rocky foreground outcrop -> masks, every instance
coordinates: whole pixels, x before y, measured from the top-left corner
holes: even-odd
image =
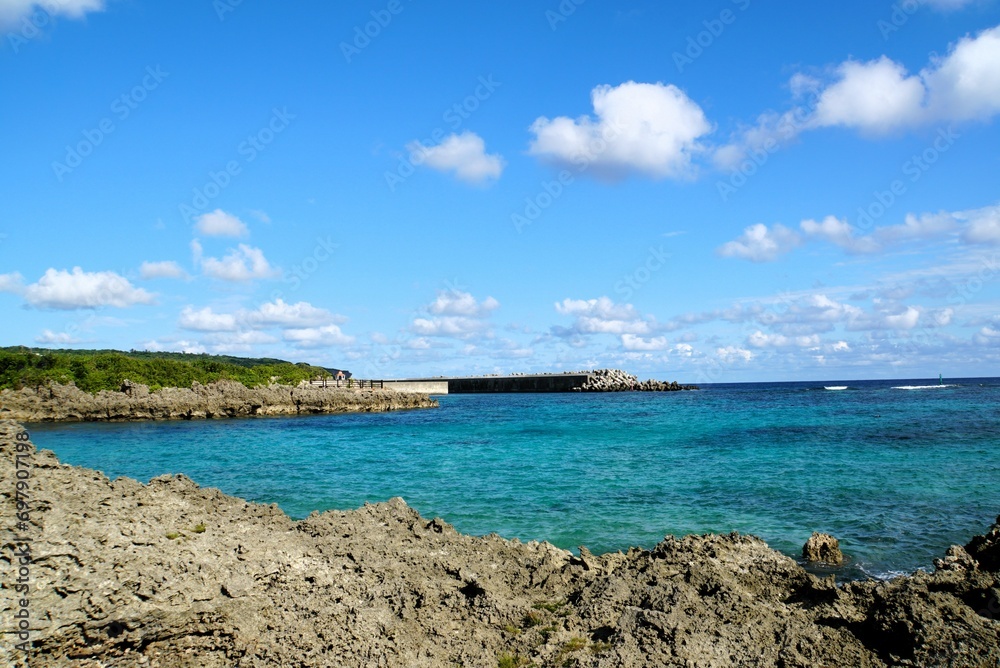
[[[205,385],[194,383],[191,388],[164,388],[151,393],[147,386],[126,381],[119,392],[103,391],[93,394],[81,390],[74,385],[53,384],[37,388],[7,389],[0,391],[0,419],[4,418],[27,422],[220,418],[254,416],[357,412],[376,412],[438,406],[437,402],[426,395],[385,390],[354,390],[301,386],[297,387],[274,385],[250,388],[236,381],[219,381]]]
[[[669,382],[659,381],[651,379],[640,382],[637,376],[628,373],[622,370],[614,369],[601,369],[592,371],[584,372],[590,374],[590,378],[579,388],[574,388],[574,391],[591,392],[611,392],[638,391],[655,392],[689,390],[697,390],[697,386],[679,384],[675,381]]]
[[[855,582],[840,586],[812,575],[755,537],[734,534],[667,538],[653,549],[595,556],[583,549],[579,557],[550,545],[462,535],[440,519],[426,520],[399,499],[346,512],[325,512],[295,523],[274,506],[257,505],[200,487],[184,476],[163,476],[143,485],[130,479],[109,480],[98,472],[60,464],[53,454],[16,441],[21,426],[5,420],[0,423],[0,523],[3,629],[14,629],[21,611],[30,620],[29,655],[31,667],[193,668],[287,666],[479,667],[546,666],[630,667],[693,666],[868,666],[996,666],[1000,658],[1000,524],[965,548],[953,547],[934,571],[883,582]],[[0,635],[0,666],[26,666],[17,633]],[[15,485],[21,479],[29,514],[18,528]],[[31,582],[26,594],[11,591],[20,576]]]

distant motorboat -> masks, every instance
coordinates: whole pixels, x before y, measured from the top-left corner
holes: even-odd
[[[834,391],[847,390],[849,386],[824,386],[825,391],[826,390],[830,390]]]

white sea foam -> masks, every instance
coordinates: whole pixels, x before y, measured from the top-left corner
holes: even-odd
[[[937,388],[957,387],[953,384],[939,384],[937,385],[930,385],[908,386],[895,386],[891,389],[910,390],[917,390]]]

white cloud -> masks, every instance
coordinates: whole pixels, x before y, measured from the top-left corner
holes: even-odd
[[[426,146],[417,141],[409,143],[406,148],[419,156],[419,160],[414,156],[413,162],[425,165],[438,171],[453,172],[458,179],[470,183],[482,183],[500,178],[506,163],[499,154],[486,154],[485,141],[474,132],[467,131],[459,135],[453,134],[443,140],[440,144],[433,146]]]
[[[183,309],[180,315],[179,326],[184,329],[209,332],[234,331],[238,329],[237,319],[235,315],[223,313],[215,313],[209,306],[196,311],[190,306]]]
[[[749,350],[733,346],[718,347],[715,354],[725,362],[730,363],[739,361],[746,362],[752,361],[753,353]]]
[[[890,314],[882,316],[882,323],[886,328],[896,330],[906,330],[913,329],[917,324],[920,317],[920,312],[917,308],[910,306],[900,313]]]
[[[869,237],[856,237],[854,227],[845,220],[832,216],[828,216],[821,221],[809,220],[803,220],[799,225],[806,237],[816,239],[822,239],[851,253],[870,253],[878,250],[878,246]]]
[[[187,274],[180,266],[179,264],[173,261],[165,261],[149,262],[147,261],[142,263],[140,270],[140,277],[145,280],[168,278],[173,279],[186,278]]]
[[[134,286],[125,278],[113,272],[85,272],[79,267],[74,267],[71,272],[49,268],[37,283],[28,286],[24,292],[26,302],[35,307],[66,310],[103,307],[107,306],[122,308],[138,304],[151,304],[154,300],[154,295]]]
[[[18,294],[22,293],[24,289],[23,280],[23,276],[17,272],[0,274],[0,293],[9,293]]]
[[[11,25],[37,11],[43,11],[53,16],[64,15],[70,18],[77,19],[83,17],[87,12],[102,11],[105,4],[104,0],[10,0],[0,0],[0,26]]]
[[[941,212],[935,214],[925,213],[919,216],[910,213],[906,215],[903,224],[880,227],[874,231],[873,236],[879,245],[884,246],[910,240],[931,239],[952,231],[956,226],[956,216],[949,213]]]
[[[869,133],[884,133],[899,127],[916,123],[921,115],[925,89],[919,77],[907,75],[904,67],[884,56],[878,59],[865,63],[847,61],[837,68],[839,80],[825,89],[820,95],[812,122],[818,127],[839,126],[853,127]]]
[[[337,325],[328,325],[320,327],[289,329],[284,332],[283,336],[284,340],[294,343],[298,348],[316,348],[347,345],[354,342],[354,337],[345,335]]]
[[[490,327],[489,323],[481,319],[458,316],[442,316],[444,317],[425,318],[421,317],[413,319],[412,330],[417,334],[423,336],[432,336],[462,338],[467,338],[487,331]]]
[[[765,224],[756,224],[746,228],[741,236],[736,239],[725,244],[718,249],[718,253],[725,257],[736,257],[750,260],[756,262],[769,262],[797,247],[801,242],[799,235],[795,232],[779,224],[774,225],[770,230]]]
[[[273,302],[265,303],[253,311],[240,314],[241,321],[255,327],[296,327],[300,328],[323,325],[334,322],[341,323],[347,320],[341,316],[337,316],[325,309],[316,307],[307,302],[300,302],[293,304],[287,304],[281,299],[277,299]]]
[[[962,235],[964,242],[978,244],[1000,244],[1000,204],[975,210],[960,212],[954,215],[959,219],[965,221],[967,225]]]
[[[203,354],[208,351],[202,344],[196,341],[179,340],[169,341],[161,341],[154,339],[140,343],[140,347],[144,350],[156,352],[162,351],[181,352],[195,354]]]
[[[538,118],[530,128],[535,136],[531,143],[530,153],[558,165],[592,169],[599,176],[618,179],[634,172],[654,178],[678,178],[690,174],[692,157],[704,149],[699,140],[713,130],[702,109],[676,86],[629,81],[616,87],[605,85],[596,87],[591,94],[594,117],[586,116],[574,120],[568,117]]]
[[[930,120],[948,120],[959,121],[975,119],[987,119],[1000,112],[1000,25],[972,37],[966,36],[959,41],[945,58],[932,62],[930,67],[920,73],[928,88],[928,116]]]
[[[850,352],[851,348],[849,344],[845,341],[841,340],[842,341],[838,341],[832,345],[831,350],[834,352]]]
[[[812,108],[799,103],[783,113],[769,111],[759,115],[754,125],[738,130],[728,144],[715,148],[712,156],[718,169],[735,170],[751,153],[763,151],[765,156],[808,130],[834,126],[851,128],[867,135],[879,135],[935,123],[950,123],[974,120],[987,120],[1000,112],[1000,25],[973,36],[964,37],[952,45],[945,56],[935,58],[917,74],[909,74],[905,67],[884,55],[866,62],[848,60],[832,68],[833,81],[824,81],[802,74],[793,75],[789,84],[795,100],[808,93],[817,100]],[[950,0],[939,0],[939,6],[944,7]],[[956,6],[963,0],[955,0],[950,6]]]
[[[431,313],[438,315],[457,315],[475,317],[480,317],[488,314],[499,307],[499,302],[492,297],[488,297],[480,303],[469,293],[460,291],[442,291],[428,308]]]
[[[200,234],[207,236],[243,237],[249,234],[249,229],[239,218],[220,209],[216,209],[215,211],[203,214],[196,219],[195,228]]]
[[[270,265],[259,248],[252,247],[246,244],[239,244],[238,249],[231,249],[227,255],[221,259],[210,257],[201,258],[201,266],[204,273],[209,276],[221,280],[243,282],[257,279],[274,278],[280,273]],[[195,251],[196,255],[200,254],[200,244]]]
[[[57,333],[45,328],[40,335],[35,337],[35,341],[40,344],[51,345],[55,344],[62,345],[70,345],[80,343],[80,340],[67,332],[61,332]]]
[[[216,332],[205,337],[204,342],[208,344],[212,351],[219,354],[248,353],[253,350],[254,346],[275,343],[278,339],[271,335],[257,331],[242,331],[238,332]]]
[[[622,344],[625,350],[630,351],[661,351],[670,347],[666,337],[653,337],[648,339],[626,333],[621,335]]]
[[[787,348],[791,347],[810,348],[818,346],[820,342],[819,338],[817,334],[790,337],[778,334],[765,333],[759,330],[748,336],[747,342],[751,347],[760,348]]]
[[[413,320],[411,330],[418,335],[467,339],[475,335],[491,333],[491,325],[487,319],[491,313],[499,307],[499,302],[491,296],[479,302],[471,294],[461,291],[454,290],[439,292],[435,300],[427,307],[428,317],[418,317]]]
[[[583,334],[602,333],[618,335],[628,334],[637,335],[645,335],[651,331],[651,326],[631,304],[617,304],[607,297],[603,296],[597,299],[583,300],[566,299],[555,304],[556,311],[563,315],[569,315],[575,318],[574,324],[567,334]]]

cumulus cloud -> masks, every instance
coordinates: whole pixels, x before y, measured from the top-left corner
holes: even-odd
[[[173,261],[165,261],[149,262],[147,261],[142,263],[140,270],[140,277],[145,280],[160,279],[164,278],[175,279],[186,278],[187,274],[180,266],[179,264]]]
[[[915,124],[920,118],[926,91],[923,83],[918,76],[908,75],[904,67],[884,56],[878,59],[865,63],[850,61],[841,64],[837,69],[838,80],[820,93],[812,123],[818,127],[834,126],[846,126],[872,133],[884,133],[902,126]]]
[[[255,310],[243,313],[240,317],[242,321],[255,327],[297,327],[301,328],[336,323],[341,324],[347,319],[336,315],[325,309],[316,307],[307,302],[300,302],[293,304],[287,304],[280,298],[272,302],[265,303]]]
[[[797,233],[781,225],[777,224],[770,228],[763,224],[756,224],[746,228],[741,236],[736,239],[725,244],[718,249],[718,253],[724,257],[734,257],[746,259],[755,262],[769,262],[797,247],[801,243],[801,239]]]
[[[855,228],[844,219],[840,219],[834,216],[828,216],[821,221],[809,219],[801,222],[800,227],[805,236],[809,238],[824,240],[852,253],[870,253],[878,251],[880,247],[871,237],[857,237]]]
[[[354,342],[354,337],[345,335],[337,325],[329,325],[321,327],[287,329],[283,335],[284,340],[294,343],[298,348],[317,348],[347,345]]]
[[[23,276],[17,272],[0,274],[0,293],[9,293],[18,294],[22,293],[24,289],[23,280]]]
[[[499,302],[490,296],[480,302],[469,293],[457,290],[439,292],[435,300],[427,307],[428,315],[415,318],[411,325],[412,331],[421,336],[447,337],[465,339],[478,335],[491,333],[491,325],[488,319],[489,315],[499,307]]]
[[[210,306],[195,310],[191,305],[182,310],[178,325],[185,329],[210,332],[233,331],[247,331],[256,329],[279,328],[306,328],[330,324],[342,324],[347,319],[325,309],[316,307],[306,301],[289,304],[279,298],[272,302],[267,302],[254,309],[243,309],[230,313],[217,313]]]
[[[499,302],[489,295],[483,302],[478,302],[470,293],[459,291],[444,291],[439,293],[435,301],[431,303],[428,309],[431,313],[439,315],[456,315],[474,317],[481,317],[487,315],[499,307]]]
[[[280,273],[268,263],[261,249],[244,244],[239,244],[238,248],[232,249],[223,258],[205,257],[200,258],[201,270],[208,276],[221,280],[237,282],[244,282],[259,279],[274,278]],[[200,255],[202,248],[198,245],[195,255]]]
[[[46,345],[72,345],[82,342],[77,338],[67,332],[54,332],[48,329],[44,329],[40,335],[35,337],[35,342]]]
[[[234,331],[238,328],[237,318],[234,314],[216,313],[209,307],[196,310],[189,306],[182,310],[179,320],[179,326],[184,329],[209,332]]]
[[[242,237],[249,234],[249,229],[239,218],[220,209],[203,214],[196,219],[195,226],[196,231],[205,236],[217,236]]]
[[[753,353],[749,350],[734,346],[718,347],[716,353],[717,357],[726,363],[741,362],[750,362],[753,358]]]
[[[446,138],[439,144],[427,147],[418,141],[412,142],[406,146],[409,151],[420,156],[419,163],[438,171],[453,173],[457,178],[465,182],[479,184],[500,178],[506,163],[499,154],[487,154],[484,140],[474,132],[466,131],[461,134],[453,134]]]
[[[715,148],[713,157],[717,167],[726,170],[736,169],[754,151],[771,151],[809,130],[831,127],[841,127],[853,129],[865,135],[877,136],[934,123],[953,123],[977,120],[987,120],[1000,113],[1000,25],[973,36],[966,36],[951,46],[944,57],[935,56],[919,73],[912,74],[901,64],[884,55],[869,61],[847,60],[830,69],[832,76],[825,80],[800,74],[794,75],[789,83],[797,103],[790,109],[781,113],[770,111],[760,114],[755,123],[736,132],[728,144]],[[811,105],[802,104],[798,98],[807,95],[815,99]],[[942,7],[949,1],[940,0]]]
[[[75,19],[79,19],[89,12],[102,11],[105,5],[104,0],[60,0],[56,1],[26,0],[0,0],[0,26],[8,26],[16,23],[36,11],[43,11],[52,16],[65,16]]]
[[[704,150],[699,140],[713,130],[702,109],[676,86],[659,83],[639,83],[630,81],[615,87],[604,85],[596,87],[591,94],[594,115],[573,119],[565,116],[552,119],[540,117],[529,128],[534,135],[530,148],[530,153],[556,165],[573,167],[579,170],[589,169],[599,176],[615,179],[635,173],[656,179],[685,177],[690,174],[692,157]]]
[[[748,336],[747,341],[748,345],[755,348],[787,348],[791,347],[808,348],[813,348],[819,346],[820,342],[819,336],[815,334],[790,337],[781,334],[765,333],[758,330]]]
[[[216,332],[206,336],[204,342],[208,344],[211,351],[220,354],[247,353],[253,350],[254,346],[275,343],[278,339],[272,335],[257,331],[241,331],[237,332]]]
[[[1000,205],[968,211],[956,213],[955,217],[967,224],[961,238],[966,242],[974,244],[1000,244]]]
[[[154,300],[154,295],[134,286],[125,278],[114,272],[85,272],[79,267],[74,267],[71,272],[49,268],[38,282],[28,286],[24,291],[24,298],[29,305],[40,308],[66,310],[106,307],[124,308],[138,304],[151,304]]]
[[[660,351],[668,349],[670,346],[666,337],[657,337],[645,338],[626,333],[621,336],[623,348],[628,351]]]
[[[617,304],[605,296],[596,299],[584,300],[565,299],[555,304],[555,308],[558,313],[574,317],[574,323],[571,329],[564,332],[557,330],[557,332],[569,335],[602,333],[618,335],[645,335],[651,332],[651,324],[630,304]]]

